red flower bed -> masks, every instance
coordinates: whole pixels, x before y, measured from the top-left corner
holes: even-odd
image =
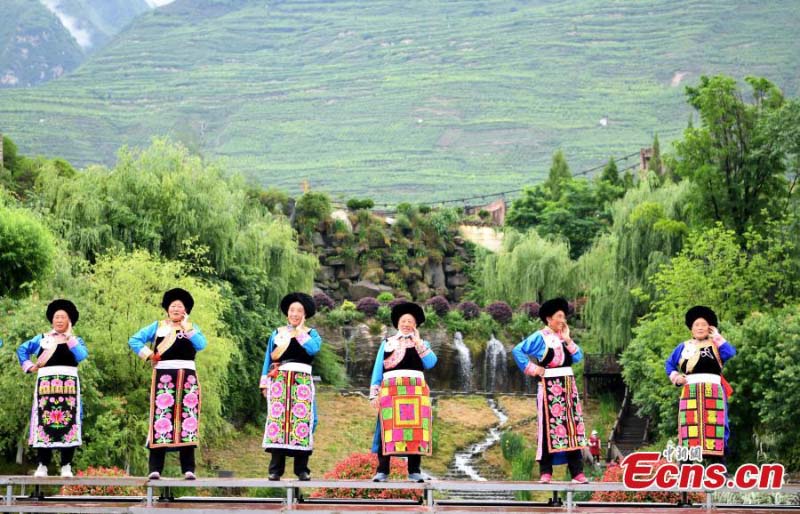
[[[596,502],[648,502],[675,503],[680,500],[680,493],[676,492],[656,491],[642,491],[638,492],[630,491],[597,491],[592,494],[591,501]],[[623,475],[622,469],[619,465],[613,464],[608,467],[599,482],[622,482]],[[688,498],[694,503],[701,503],[704,499],[704,495],[700,493],[691,493]],[[658,468],[667,463],[666,459],[661,459],[655,467]]]
[[[323,475],[324,479],[361,480],[371,480],[377,469],[377,455],[372,453],[353,453],[343,460],[338,462],[332,470],[327,472]],[[311,494],[311,498],[353,498],[376,499],[404,499],[421,500],[423,491],[419,490],[363,489],[347,489],[319,488]],[[407,470],[405,458],[392,457],[391,461],[390,480],[407,480]]]
[[[72,486],[62,486],[60,493],[62,495],[83,496],[81,495],[102,496],[139,496],[144,495],[144,488],[140,487],[104,486],[96,486],[74,485]],[[122,469],[115,467],[109,468],[105,467],[89,467],[85,470],[79,470],[74,475],[79,478],[94,477],[129,477]]]

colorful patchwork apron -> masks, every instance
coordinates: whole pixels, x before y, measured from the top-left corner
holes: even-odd
[[[725,445],[725,427],[727,412],[723,387],[719,376],[712,374],[695,374],[686,376],[688,382],[682,386],[679,407],[678,431],[679,435],[679,445],[692,447],[701,446],[703,456],[723,456]]]
[[[379,417],[383,455],[423,455],[430,456],[432,452],[432,424],[433,420],[430,393],[422,372],[407,370],[398,370],[385,373],[379,392]]]

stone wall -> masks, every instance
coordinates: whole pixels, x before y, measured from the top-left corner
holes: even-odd
[[[408,240],[399,241],[390,229],[379,233],[373,230],[371,237],[354,242],[329,230],[314,232],[312,239],[314,251],[319,257],[320,267],[315,278],[315,290],[322,291],[338,301],[347,299],[355,301],[367,296],[376,297],[387,290],[397,296],[405,292],[415,300],[422,301],[436,295],[443,295],[453,302],[459,302],[464,294],[468,279],[466,270],[474,262],[469,242],[454,232],[446,243],[437,240],[435,249],[415,247],[409,248]],[[414,246],[423,244],[415,241]]]

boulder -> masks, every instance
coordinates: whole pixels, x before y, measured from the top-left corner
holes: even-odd
[[[424,278],[427,285],[431,286],[435,289],[440,290],[446,288],[446,280],[444,271],[441,262],[429,262],[424,271]]]
[[[348,292],[351,300],[356,301],[365,297],[376,297],[383,292],[390,292],[392,291],[391,287],[373,283],[373,282],[366,280],[362,280],[350,285],[349,284]]]
[[[447,282],[447,286],[452,288],[466,285],[468,282],[468,278],[464,273],[458,273],[447,277],[446,284]]]

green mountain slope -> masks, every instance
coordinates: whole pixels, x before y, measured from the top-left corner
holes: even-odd
[[[83,58],[83,52],[76,42],[55,16],[37,1],[23,0],[3,0],[0,4],[0,88],[27,86],[55,78],[75,68]],[[0,117],[0,131],[6,125]]]
[[[800,23],[800,8],[796,2],[707,0],[624,2],[589,0],[513,1],[350,1],[178,0],[171,5],[147,13],[69,76],[33,89],[0,91],[1,128],[17,141],[22,152],[61,155],[80,165],[112,161],[120,144],[145,145],[153,134],[166,134],[265,183],[298,192],[302,181],[343,196],[368,195],[389,202],[451,198],[518,187],[543,177],[554,149],[562,147],[574,171],[604,162],[609,155],[626,155],[648,144],[657,129],[663,144],[680,134],[689,117],[682,88],[703,74],[758,75],[769,77],[792,96],[799,92],[800,41],[794,34]]]

